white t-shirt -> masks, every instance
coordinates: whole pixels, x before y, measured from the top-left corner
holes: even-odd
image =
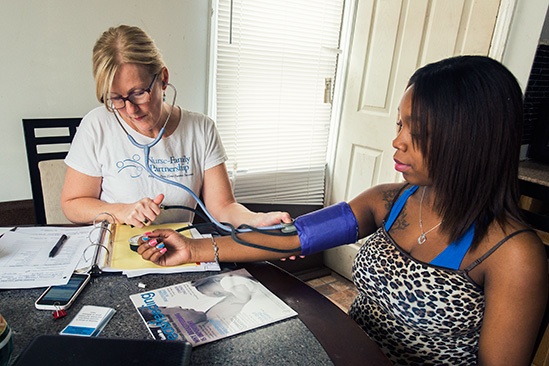
[[[155,198],[160,193],[166,195],[162,205],[182,205],[196,208],[196,203],[193,197],[185,190],[152,177],[145,168],[144,151],[132,144],[119,124],[114,114],[102,106],[91,110],[82,120],[65,161],[68,166],[86,175],[102,178],[100,200],[111,203],[133,203],[145,197]],[[226,161],[227,157],[217,130],[213,121],[203,114],[182,110],[180,121],[175,131],[168,138],[163,138],[150,150],[149,165],[154,172],[164,178],[184,185],[200,196],[205,171]],[[154,223],[183,222],[192,220],[193,215],[186,210],[174,209],[163,211]],[[140,144],[149,144],[153,139],[142,135],[131,128],[121,117],[118,118],[126,130]]]

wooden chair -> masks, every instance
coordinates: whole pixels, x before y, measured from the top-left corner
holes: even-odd
[[[60,196],[65,175],[66,167],[63,161],[82,118],[53,118],[51,119],[23,119],[23,127],[31,185],[37,224],[60,224],[69,223],[62,211],[60,205]]]
[[[549,366],[549,313],[549,303],[546,308],[546,312],[540,330],[536,344],[535,352],[534,357],[532,363],[533,366]]]
[[[537,230],[545,245],[548,258],[549,258],[549,217],[545,212],[544,207],[549,204],[549,187],[540,184],[536,184],[525,180],[519,180],[520,190],[522,196],[521,201],[525,217],[532,227]],[[549,305],[548,303],[544,318],[537,337],[534,357],[532,361],[532,366],[549,366]]]

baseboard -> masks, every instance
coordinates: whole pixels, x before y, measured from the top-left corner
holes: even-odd
[[[323,258],[323,253],[316,253],[309,256],[303,257],[305,258],[297,257],[293,260],[289,259],[283,260],[274,260],[270,262],[297,277],[303,281],[308,281],[317,278],[326,276],[331,274],[331,270],[324,265]]]
[[[282,211],[286,211],[294,218],[313,211],[323,208],[322,205],[293,204],[267,204],[245,203],[241,203],[246,207],[251,210],[257,212]]]
[[[0,227],[8,227],[20,225],[31,225],[36,224],[35,214],[33,200],[22,200],[16,201],[0,202]]]

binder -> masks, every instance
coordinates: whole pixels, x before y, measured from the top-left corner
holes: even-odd
[[[123,224],[115,224],[114,219],[110,222],[106,220],[96,222],[92,225],[82,226],[69,225],[59,226],[23,226],[4,233],[0,239],[0,271],[0,289],[17,288],[32,288],[66,284],[73,272],[88,273],[96,276],[106,272],[121,272],[129,277],[158,273],[164,274],[169,273],[214,271],[220,271],[219,263],[213,262],[199,262],[167,267],[160,266],[144,259],[130,247],[130,238],[136,239],[146,232],[162,228],[169,228],[180,231],[182,235],[195,238],[207,236],[201,234],[187,223],[176,223],[152,225],[142,228],[138,228]],[[55,243],[63,234],[68,238],[55,257],[50,257],[48,254]]]
[[[80,272],[87,272],[93,275],[99,275],[105,272],[121,272],[129,277],[134,277],[146,274],[159,273],[175,273],[186,272],[217,271],[221,270],[217,262],[205,262],[191,263],[168,267],[160,266],[145,260],[131,248],[130,239],[138,237],[149,231],[168,228],[178,230],[188,227],[189,223],[175,223],[152,225],[142,228],[137,228],[122,224],[109,223],[106,219],[92,226],[89,237],[91,243],[88,249],[94,253],[90,256],[86,251],[75,271]],[[206,237],[194,229],[181,231],[182,235],[194,238]]]

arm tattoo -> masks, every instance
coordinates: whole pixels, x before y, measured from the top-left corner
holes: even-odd
[[[406,219],[407,215],[406,208],[406,204],[390,229],[394,231],[404,230],[410,225]],[[396,200],[397,196],[401,190],[399,189],[395,189],[393,190],[388,190],[383,192],[383,201],[385,202],[385,206],[387,213],[389,213],[395,200]]]

